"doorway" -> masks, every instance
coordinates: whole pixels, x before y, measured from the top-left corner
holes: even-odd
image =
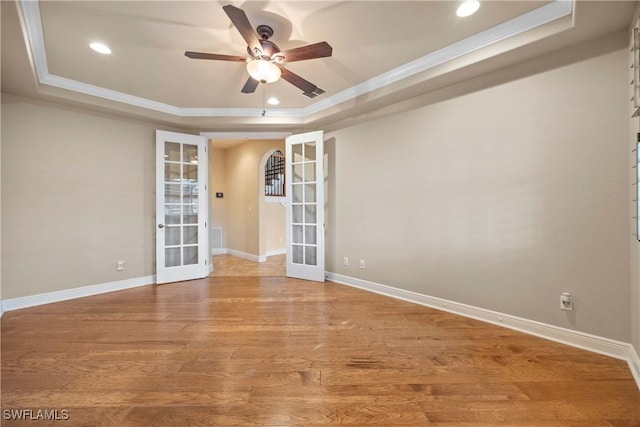
[[[284,138],[287,134],[275,133],[238,134],[232,133],[202,134],[209,137],[210,185],[210,214],[211,222],[210,235],[213,270],[211,277],[253,276],[285,276],[286,236],[284,198],[276,199],[265,194],[265,187],[273,183],[265,180],[265,167],[271,156],[277,151],[284,152]],[[277,227],[273,226],[279,215],[281,220]]]

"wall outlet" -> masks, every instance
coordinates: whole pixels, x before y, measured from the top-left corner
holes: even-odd
[[[124,271],[125,269],[125,261],[123,260],[118,260],[116,266],[116,271]]]
[[[360,261],[359,265],[361,269],[364,269],[365,267],[365,260],[360,260]]]
[[[343,264],[344,266],[348,266],[349,264],[349,259],[348,257],[344,257],[343,260]]]
[[[571,293],[563,292],[560,297],[560,306],[562,310],[571,311],[573,310],[573,302]]]

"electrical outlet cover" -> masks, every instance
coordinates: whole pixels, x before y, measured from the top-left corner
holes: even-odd
[[[573,304],[572,297],[571,295],[567,293],[563,293],[560,297],[560,306],[562,310],[571,311],[573,310]]]

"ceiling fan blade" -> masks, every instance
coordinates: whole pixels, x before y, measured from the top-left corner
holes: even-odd
[[[292,84],[303,91],[303,94],[311,98],[313,98],[326,92],[319,88],[314,84],[308,81],[296,74],[290,71],[283,67],[280,68],[282,72],[281,77],[285,80]]]
[[[284,58],[284,62],[291,62],[326,57],[330,57],[332,54],[332,47],[325,41],[321,42],[296,48],[276,53],[275,57],[281,56]]]
[[[256,33],[243,10],[231,5],[225,5],[223,8],[226,13],[245,41],[252,52],[256,55],[256,49],[261,55],[263,52],[262,46]]]
[[[259,81],[254,79],[250,76],[247,81],[243,87],[241,91],[243,93],[254,93],[259,83]]]
[[[247,61],[247,58],[242,56],[229,55],[215,54],[205,53],[186,51],[184,56],[194,59],[220,60],[226,61],[245,62]]]

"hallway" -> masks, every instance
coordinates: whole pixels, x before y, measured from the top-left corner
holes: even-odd
[[[261,263],[248,260],[227,254],[222,255],[216,255],[212,257],[212,262],[215,270],[208,277],[262,277],[277,276],[281,277],[285,276],[286,270],[286,254],[272,256],[268,257],[266,261]]]

